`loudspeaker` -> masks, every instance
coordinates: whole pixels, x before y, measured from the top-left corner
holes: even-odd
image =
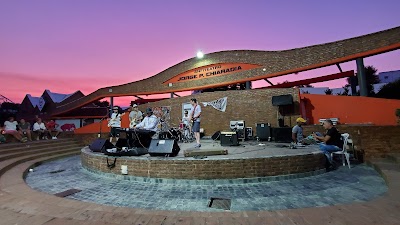
[[[173,157],[179,154],[180,148],[178,145],[177,141],[174,139],[164,140],[156,139],[152,139],[150,144],[148,152],[149,152],[150,156],[166,156]]]
[[[272,136],[275,142],[281,142],[290,143],[292,140],[292,128],[288,127],[281,127],[279,128],[272,128]]]
[[[259,123],[257,124],[256,125],[256,133],[257,137],[261,140],[268,140],[271,136],[271,128],[269,123]]]
[[[293,96],[289,94],[287,95],[273,96],[272,99],[272,105],[274,106],[278,106],[289,105],[293,104]]]
[[[119,138],[115,145],[117,148],[117,149],[121,149],[123,147],[128,147],[128,140],[125,138]]]
[[[236,132],[221,132],[221,137],[220,135],[221,141],[221,146],[235,146],[239,145],[238,138],[238,136]]]
[[[89,145],[89,149],[90,149],[94,152],[105,152],[106,149],[110,149],[115,147],[109,140],[105,139],[97,138],[93,143]]]
[[[220,140],[220,137],[221,133],[222,132],[218,131],[214,133],[211,138],[213,139],[211,140]]]

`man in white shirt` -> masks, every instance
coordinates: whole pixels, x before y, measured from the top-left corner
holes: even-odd
[[[135,127],[135,128],[139,128],[152,131],[155,132],[157,131],[158,119],[153,113],[152,109],[151,108],[147,108],[146,111],[146,116],[141,123],[137,124]]]
[[[138,110],[138,107],[135,103],[132,107],[132,111],[129,114],[129,119],[130,123],[129,127],[132,128],[133,128],[139,123],[140,123],[143,117],[143,116],[142,112]]]
[[[26,142],[27,140],[27,139],[22,137],[21,135],[17,130],[18,122],[14,120],[14,117],[9,117],[8,121],[5,121],[4,124],[4,134],[9,134],[13,136],[18,140],[22,142]]]
[[[192,106],[189,115],[190,113],[190,121],[193,121],[192,130],[194,132],[196,140],[196,143],[195,148],[199,148],[201,147],[200,140],[200,122],[201,110],[201,106],[197,103],[197,99],[193,98],[190,101],[190,102]]]
[[[37,134],[37,138],[35,139],[39,140],[40,138],[45,139],[47,140],[48,138],[49,133],[47,129],[46,128],[45,124],[43,123],[41,118],[38,118],[36,123],[34,124],[33,128],[33,132]]]

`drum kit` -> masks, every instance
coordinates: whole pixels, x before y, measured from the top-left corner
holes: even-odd
[[[181,122],[179,125],[179,127],[175,127],[168,129],[166,134],[166,138],[170,139],[174,139],[180,142],[192,142],[194,139],[193,133],[191,132],[190,127],[185,124]]]

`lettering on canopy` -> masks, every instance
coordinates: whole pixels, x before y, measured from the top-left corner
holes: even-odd
[[[200,67],[187,71],[176,76],[164,82],[163,83],[163,84],[174,83],[204,79],[212,77],[221,76],[252,69],[261,67],[260,65],[241,63],[226,63],[222,64],[216,64]]]

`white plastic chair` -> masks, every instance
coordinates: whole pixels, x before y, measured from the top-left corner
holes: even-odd
[[[331,153],[331,157],[333,157],[333,154],[342,155],[342,161],[344,167],[345,165],[345,159],[346,159],[349,169],[351,168],[350,163],[350,159],[349,161],[350,155],[347,151],[347,147],[348,143],[349,135],[348,133],[343,133],[345,134],[341,134],[342,138],[344,143],[343,142],[343,147],[342,151],[334,152]]]

